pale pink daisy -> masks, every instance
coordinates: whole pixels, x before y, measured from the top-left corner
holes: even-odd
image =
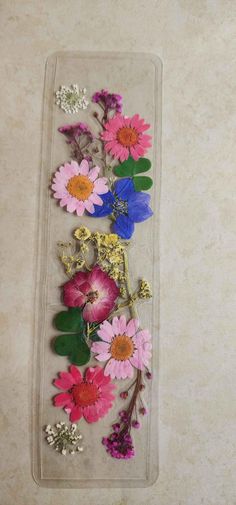
[[[68,414],[71,422],[76,422],[83,416],[88,423],[95,422],[106,415],[112,406],[114,398],[113,391],[115,389],[115,385],[111,383],[110,377],[105,376],[102,368],[100,366],[87,368],[83,377],[80,371],[76,366],[73,365],[69,367],[69,372],[59,372],[59,378],[54,380],[53,382],[56,387],[64,391],[53,398],[54,406],[64,408]]]
[[[89,213],[93,214],[95,210],[94,205],[103,206],[103,199],[99,196],[108,192],[107,182],[107,178],[103,177],[97,177],[100,171],[100,167],[96,166],[90,169],[88,161],[84,159],[79,165],[76,161],[72,161],[61,166],[54,175],[52,189],[54,192],[54,198],[59,199],[61,208],[66,206],[68,212],[72,213],[76,212],[78,216],[82,216],[86,209]]]
[[[127,160],[131,156],[135,160],[137,160],[145,154],[147,148],[151,147],[151,136],[143,133],[146,130],[151,126],[145,123],[143,119],[136,114],[130,118],[119,114],[117,114],[104,125],[105,129],[101,134],[101,138],[105,141],[105,150],[110,153],[113,157],[121,161]]]
[[[133,374],[133,367],[142,370],[148,366],[151,355],[152,344],[150,332],[146,329],[142,330],[138,330],[140,322],[136,319],[130,319],[127,323],[125,315],[123,315],[119,317],[114,317],[111,324],[106,319],[100,326],[100,328],[97,332],[101,340],[92,344],[91,350],[97,354],[96,359],[99,361],[107,361],[104,371],[105,375],[110,375],[113,380],[115,378],[120,379],[132,378]]]

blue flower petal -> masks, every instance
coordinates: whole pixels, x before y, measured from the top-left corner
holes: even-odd
[[[129,198],[128,203],[128,215],[131,220],[136,223],[141,222],[147,219],[153,215],[153,213],[151,209],[148,204],[149,204],[150,200],[150,195],[142,192],[137,192],[136,194]]]
[[[129,199],[129,203],[132,205],[138,204],[140,203],[144,204],[149,205],[151,198],[150,194],[149,193],[145,193],[140,191],[141,192],[135,192],[134,194],[130,195]]]
[[[94,205],[95,211],[94,213],[89,213],[88,211],[89,216],[94,217],[104,217],[110,215],[112,212],[112,204],[114,203],[115,199],[115,198],[111,191],[110,191],[105,194],[101,195],[100,196],[103,201],[103,205],[102,206],[96,205]]]
[[[134,231],[134,224],[132,220],[127,216],[123,215],[119,215],[113,224],[112,226],[112,230],[122,238],[125,239],[130,239]]]
[[[128,200],[128,199],[135,191],[133,182],[131,178],[124,178],[117,181],[116,180],[115,187],[115,192],[120,199],[123,200]]]

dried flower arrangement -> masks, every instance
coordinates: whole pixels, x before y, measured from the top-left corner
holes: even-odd
[[[139,175],[151,169],[151,162],[143,157],[150,146],[151,136],[145,133],[150,127],[138,114],[128,117],[122,114],[123,105],[121,95],[103,90],[93,93],[92,100],[96,108],[92,115],[100,132],[93,132],[89,125],[81,122],[65,125],[59,128],[71,150],[71,161],[64,163],[54,174],[51,187],[54,197],[67,212],[77,214],[80,218],[84,215],[96,218],[111,218],[111,233],[93,232],[82,224],[73,232],[73,241],[58,243],[58,255],[67,279],[62,288],[62,300],[66,309],[55,315],[54,326],[60,333],[53,342],[55,352],[61,356],[66,356],[70,362],[69,371],[60,372],[53,384],[62,391],[53,398],[54,405],[64,409],[73,424],[83,418],[89,423],[97,422],[108,413],[116,401],[125,402],[119,413],[119,420],[112,425],[112,433],[102,438],[102,443],[113,458],[128,459],[134,457],[135,453],[131,430],[141,428],[140,418],[148,413],[142,398],[146,380],[151,380],[150,364],[152,347],[152,338],[148,329],[143,329],[138,318],[136,304],[150,299],[152,295],[149,283],[144,279],[139,280],[134,292],[131,288],[128,260],[128,249],[135,225],[151,217],[150,195],[144,191],[151,188],[153,182],[150,177]],[[85,89],[72,84],[71,88],[64,86],[56,93],[56,103],[69,115],[89,106]],[[69,428],[62,422],[56,425],[57,431],[53,430],[49,424],[46,429],[48,443],[63,454],[76,452],[69,446],[77,443],[79,435],[75,438],[76,424]],[[115,398],[116,382],[127,379],[132,382]],[[100,366],[88,366],[82,373],[79,367],[89,364],[92,358],[99,362]],[[78,451],[82,452],[82,447],[78,445]]]

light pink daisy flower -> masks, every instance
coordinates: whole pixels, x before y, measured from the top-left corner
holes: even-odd
[[[140,118],[138,114],[136,114],[130,118],[119,114],[117,114],[104,125],[105,129],[101,134],[101,138],[105,141],[105,151],[110,152],[113,157],[121,161],[127,160],[131,156],[135,160],[137,160],[145,154],[147,148],[151,147],[151,136],[143,133],[146,130],[151,126],[145,123],[143,119]]]
[[[107,361],[104,373],[112,378],[122,379],[131,378],[133,375],[133,367],[142,370],[147,367],[150,359],[152,346],[151,341],[151,336],[148,330],[138,330],[140,322],[136,319],[131,319],[127,323],[126,318],[123,314],[120,318],[114,317],[111,325],[108,321],[104,321],[97,332],[102,341],[94,342],[90,350],[97,354],[96,359],[99,361]]]
[[[115,385],[111,383],[110,377],[105,376],[102,368],[98,366],[94,368],[92,367],[87,368],[84,377],[76,366],[73,365],[69,367],[69,372],[59,372],[59,378],[54,380],[53,382],[56,387],[62,390],[66,391],[55,396],[53,399],[54,406],[64,408],[66,412],[70,415],[70,422],[76,422],[82,417],[84,417],[86,421],[90,423],[98,421],[101,418],[105,416],[112,406],[115,396],[111,393],[115,389]]]
[[[97,178],[101,167],[96,166],[91,169],[90,170],[88,161],[84,159],[79,165],[76,161],[72,161],[61,166],[54,175],[52,189],[54,192],[54,198],[59,199],[61,208],[62,207],[66,206],[68,212],[72,213],[76,211],[78,216],[82,216],[85,210],[92,214],[95,212],[94,204],[101,206],[103,205],[103,201],[99,195],[104,194],[108,192],[107,182],[107,178],[103,177]]]

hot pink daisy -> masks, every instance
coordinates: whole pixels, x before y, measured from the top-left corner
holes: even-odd
[[[88,423],[95,422],[106,415],[106,414],[112,406],[112,403],[115,397],[111,392],[115,389],[115,385],[111,383],[110,377],[105,376],[102,368],[98,366],[94,368],[91,367],[86,370],[84,377],[76,366],[73,365],[69,367],[69,372],[59,372],[59,378],[53,381],[54,385],[58,388],[66,391],[55,396],[53,400],[54,406],[64,408],[67,413],[70,414],[70,422],[76,422],[83,416]]]
[[[69,281],[63,286],[64,298],[64,304],[69,307],[83,307],[83,318],[89,322],[100,322],[107,318],[114,306],[120,292],[114,280],[110,278],[108,274],[102,271],[100,267],[96,265],[90,272],[79,272]]]
[[[110,152],[113,157],[122,161],[127,160],[131,155],[135,161],[144,155],[146,151],[151,145],[150,141],[152,136],[144,134],[142,133],[150,127],[150,125],[145,123],[143,119],[140,118],[138,114],[136,114],[130,118],[119,114],[117,114],[104,125],[105,131],[101,133],[101,137],[105,142],[105,151]]]
[[[97,332],[102,341],[94,342],[90,350],[97,354],[96,359],[99,361],[108,361],[105,367],[104,375],[110,375],[113,380],[115,378],[120,379],[132,378],[133,374],[133,367],[142,370],[147,367],[150,359],[152,346],[151,341],[151,336],[148,330],[138,330],[140,322],[136,319],[130,319],[127,324],[125,315],[119,317],[114,317],[111,325],[108,321],[104,321]]]
[[[59,199],[61,208],[62,207],[66,206],[68,212],[72,213],[76,211],[78,216],[82,216],[85,210],[93,214],[95,209],[94,204],[101,206],[103,205],[103,201],[99,195],[104,194],[108,192],[107,182],[107,178],[103,177],[97,178],[101,167],[96,166],[91,169],[90,170],[88,161],[84,159],[79,165],[76,161],[71,161],[70,163],[66,163],[57,170],[53,179],[52,189],[54,192],[54,198]]]

